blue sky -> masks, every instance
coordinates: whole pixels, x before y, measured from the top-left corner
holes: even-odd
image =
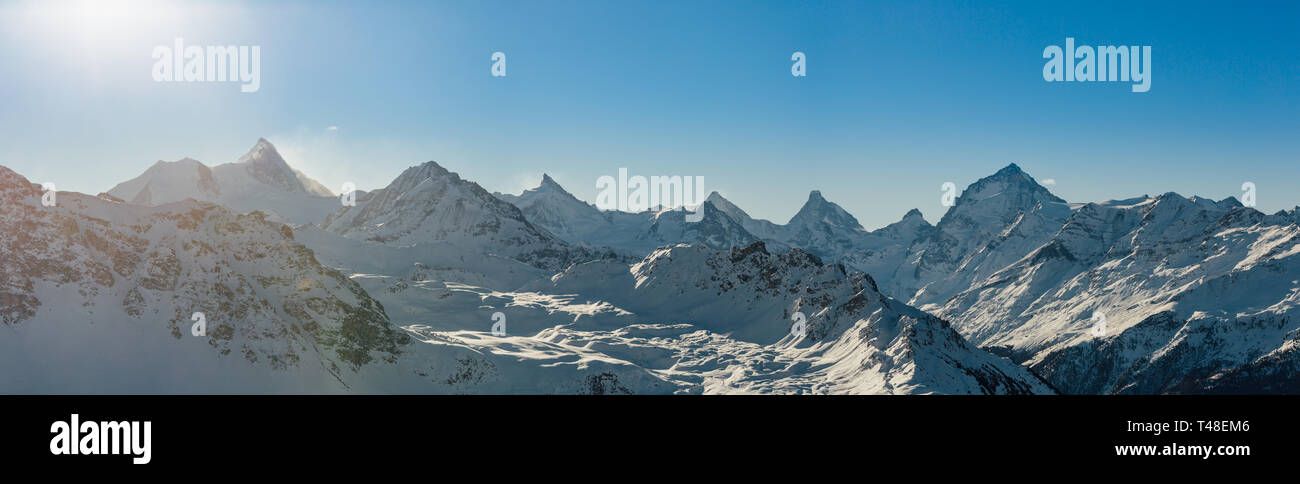
[[[949,180],[961,187],[1014,161],[1068,201],[1094,201],[1173,191],[1210,197],[1239,196],[1243,180],[1257,183],[1259,209],[1270,212],[1300,204],[1300,9],[1292,3],[974,2],[549,1],[401,2],[110,2],[4,2],[0,16],[0,162],[37,182],[55,182],[60,189],[96,193],[139,174],[154,161],[192,157],[213,165],[234,160],[262,136],[276,144],[291,164],[335,189],[348,180],[366,188],[380,188],[408,166],[432,159],[491,190],[517,192],[549,173],[578,197],[594,202],[597,178],[625,166],[632,174],[697,176],[755,216],[785,222],[816,188],[873,228],[894,221],[915,206],[934,222],[942,215],[939,186]],[[158,83],[151,80],[152,49],[180,37],[191,45],[260,45],[261,90],[247,95],[232,83]],[[1086,45],[1152,45],[1152,90],[1133,94],[1126,83],[1047,83],[1042,77],[1044,47],[1064,44],[1066,36]],[[797,50],[807,54],[807,78],[790,76],[790,55]],[[507,77],[490,76],[492,52],[507,53]]]

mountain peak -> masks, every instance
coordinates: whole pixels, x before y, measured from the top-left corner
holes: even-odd
[[[717,209],[744,226],[746,230],[752,231],[756,229],[756,222],[742,209],[724,197],[717,191],[712,191],[704,201],[712,205]]]
[[[1012,162],[995,173],[995,175],[1002,175],[1023,174],[1024,172],[1016,163]]]
[[[917,208],[913,208],[904,215],[903,220],[915,218],[924,218],[922,213]]]
[[[262,183],[290,192],[303,192],[321,195],[331,193],[317,182],[309,178],[305,174],[301,175],[287,164],[276,148],[266,138],[259,138],[252,148],[235,162],[235,166],[243,166],[249,176]]]
[[[712,191],[704,201],[711,203],[721,210],[731,215],[732,210],[740,210],[736,206],[724,197],[717,191]]]
[[[860,222],[840,206],[825,199],[819,190],[814,190],[810,192],[808,200],[796,215],[790,220],[789,225],[801,225],[809,223],[819,224],[823,223],[851,230],[862,230]]]
[[[1028,210],[1040,202],[1064,203],[1065,201],[1051,193],[1050,190],[1040,184],[1031,176],[1013,162],[991,175],[980,179],[968,187],[961,195],[957,202],[959,206],[997,197],[1002,198],[1009,197],[1017,200],[1011,208],[1015,210]]]
[[[561,194],[576,199],[564,188],[555,180],[547,174],[544,173],[541,182],[533,191],[542,192],[549,192]]]
[[[1235,197],[1233,196],[1229,196],[1217,202],[1218,204],[1226,206],[1230,208],[1236,208],[1245,206]]]
[[[454,174],[434,161],[428,161],[418,165],[410,167],[403,171],[391,184],[396,184],[400,180],[414,178],[417,183],[422,180],[429,178],[438,178]]]
[[[264,138],[259,138],[250,150],[236,161],[236,163],[254,163],[262,161],[273,162],[275,161],[284,162],[282,158],[274,146],[269,141]]]
[[[579,202],[585,204],[572,195],[548,174],[544,173],[541,182],[537,187],[529,189],[525,189],[521,196],[551,194],[559,195]]]

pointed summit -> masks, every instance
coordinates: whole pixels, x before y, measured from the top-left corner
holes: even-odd
[[[781,227],[767,220],[757,219],[752,218],[749,214],[714,190],[705,200],[727,216],[739,223],[748,231],[756,237],[774,239],[778,237]]]
[[[812,190],[809,195],[808,200],[796,215],[789,221],[788,226],[805,226],[811,224],[827,224],[838,228],[859,231],[864,230],[858,220],[840,206],[825,199],[819,190]]]
[[[274,146],[269,141],[264,138],[259,138],[252,148],[244,155],[239,158],[235,163],[246,163],[262,161],[278,161],[284,163],[282,158]]]
[[[1057,197],[1014,163],[1010,163],[992,175],[982,178],[966,188],[956,202],[958,206],[995,198],[1006,198],[1013,199],[1009,202],[1009,207],[1014,210],[1029,210],[1039,202],[1058,203],[1066,203],[1063,199]]]
[[[736,220],[743,223],[751,221],[750,216],[737,206],[725,198],[718,191],[712,191],[704,201],[710,203],[716,208]]]
[[[565,198],[571,198],[576,201],[578,200],[549,175],[544,173],[540,184],[536,187],[531,189],[525,190],[524,194],[532,193],[540,195],[543,194],[552,194],[559,195]]]
[[[928,221],[924,219],[923,214],[917,209],[913,208],[906,213],[900,220],[872,232],[873,235],[880,235],[893,240],[897,240],[910,241],[927,232],[934,227]]]
[[[235,166],[244,166],[249,176],[262,183],[290,192],[308,192],[307,188],[290,167],[272,144],[264,138],[260,138],[253,147],[236,161]]]
[[[1024,174],[1023,170],[1015,163],[1013,162],[1004,167],[994,174],[996,175],[1003,175]]]

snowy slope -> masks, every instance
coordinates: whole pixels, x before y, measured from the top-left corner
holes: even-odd
[[[156,199],[159,204],[191,198],[201,201],[217,201],[221,196],[221,190],[210,168],[198,161],[188,158],[172,162],[158,161],[137,178],[119,184],[107,193],[135,204],[152,205]]]
[[[1084,393],[1115,392],[1145,393],[1215,391],[1216,381],[1232,373],[1240,381],[1233,388],[1300,388],[1296,373],[1276,370],[1294,364],[1294,343],[1300,335],[1296,306],[1300,299],[1300,228],[1289,217],[1264,215],[1231,199],[1215,202],[1168,193],[1160,196],[1082,206],[1051,240],[1021,260],[952,299],[938,313],[961,322],[960,329],[974,341],[1018,355],[1064,391]],[[1094,334],[1093,312],[1105,314],[1106,327]],[[1242,376],[1250,368],[1274,368],[1251,377]]]
[[[1171,393],[1300,392],[1300,262],[1300,209],[1266,215],[1238,203],[1172,194],[1085,204],[1064,202],[1013,164],[970,185],[935,226],[913,209],[894,224],[871,231],[816,190],[787,225],[757,220],[714,191],[703,206],[703,221],[687,223],[683,211],[603,212],[569,194],[550,177],[519,195],[494,195],[431,162],[408,169],[383,189],[358,194],[357,207],[344,207],[323,188],[289,166],[263,139],[238,162],[210,168],[194,160],[161,163],[99,197],[60,192],[58,207],[40,207],[38,189],[14,173],[0,170],[0,188],[8,203],[0,210],[5,270],[0,275],[1,350],[12,366],[47,352],[68,360],[37,371],[0,373],[0,391],[200,391],[554,393]],[[209,313],[210,338],[200,341],[186,333],[192,306]],[[808,316],[805,337],[790,334],[795,312]],[[507,317],[507,335],[490,333],[496,312]],[[324,222],[290,229],[276,221],[302,221],[318,215]]]
[[[893,225],[866,232],[849,213],[815,192],[786,226],[754,219],[715,191],[708,202],[758,238],[775,245],[782,243],[871,274],[883,293],[893,295],[954,322],[954,327],[974,342],[1026,362],[1066,392],[1157,392],[1298,391],[1294,303],[1300,271],[1291,262],[1297,219],[1295,210],[1264,216],[1230,198],[1220,201],[1171,194],[1091,204],[1070,204],[1056,196],[1013,163],[967,188],[937,225],[931,226],[915,210]],[[602,283],[572,290],[580,294],[598,294],[627,284],[610,284],[608,269],[591,275]],[[1094,310],[1106,314],[1107,330],[1100,339],[1092,335]],[[633,300],[618,306],[639,313],[649,309]],[[746,307],[753,301],[731,301],[727,307]],[[658,301],[658,306],[677,307],[669,301]],[[691,305],[707,305],[705,301],[689,299]],[[731,328],[713,328],[735,336]]]
[[[880,294],[869,276],[848,271],[842,264],[828,264],[798,249],[781,254],[769,254],[761,241],[750,246],[722,252],[688,244],[662,248],[629,269],[611,262],[594,262],[577,266],[536,287],[545,291],[580,294],[580,299],[606,302],[634,314],[642,322],[658,324],[652,328],[674,334],[659,349],[677,356],[673,374],[703,376],[706,392],[861,393],[1051,393],[1051,389],[1023,368],[968,344],[948,323]],[[801,336],[791,332],[796,311],[806,316],[806,330]],[[638,342],[640,346],[656,346],[656,339]],[[574,339],[594,336],[574,334]]]
[[[988,177],[982,178],[964,190],[955,203],[934,227],[909,247],[901,268],[881,277],[886,292],[908,300],[913,305],[930,310],[979,281],[1023,257],[1043,244],[1064,225],[1074,207],[1052,194],[1013,163]]]
[[[346,392],[383,393],[542,393],[675,392],[684,387],[623,361],[578,351],[550,351],[558,345],[536,341],[520,346],[503,337],[486,343],[448,336],[432,336],[392,324],[382,306],[346,275],[317,263],[312,251],[296,242],[292,230],[259,214],[239,215],[217,205],[190,200],[156,207],[141,206],[69,192],[58,192],[56,207],[42,207],[40,188],[5,167],[0,171],[0,229],[10,235],[0,240],[0,323],[0,393],[323,393]],[[206,335],[191,335],[192,313],[205,313]]]

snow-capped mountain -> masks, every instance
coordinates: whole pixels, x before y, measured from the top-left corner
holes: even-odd
[[[922,237],[913,242],[905,259],[898,261],[901,268],[881,276],[886,292],[908,300],[911,304],[929,310],[1043,245],[1065,222],[1075,208],[1053,194],[1013,163],[992,175],[978,180],[961,193],[955,203],[938,223]]]
[[[407,169],[383,189],[373,192],[364,202],[360,201],[353,207],[345,207],[327,217],[321,226],[326,230],[352,239],[399,247],[436,242],[446,243],[468,250],[515,259],[543,269],[558,271],[573,263],[609,256],[598,251],[571,245],[536,226],[526,219],[520,209],[492,195],[475,183],[464,179],[431,161]]]
[[[828,257],[847,252],[853,251],[858,241],[865,236],[867,232],[854,217],[840,206],[825,199],[819,191],[815,190],[810,193],[806,202],[783,228],[783,238],[785,242],[818,255]]]
[[[954,322],[953,326],[973,342],[1025,362],[1065,392],[1127,392],[1131,393],[1300,390],[1296,372],[1294,306],[1300,274],[1292,261],[1297,210],[1265,216],[1230,198],[1220,201],[1171,194],[1092,204],[1070,204],[1056,196],[1013,163],[967,188],[937,225],[932,226],[913,210],[895,224],[866,232],[849,213],[815,192],[786,226],[754,219],[715,191],[708,202],[758,238],[783,249],[780,242],[871,274],[883,293],[899,297]],[[1094,310],[1106,314],[1107,328],[1100,339],[1092,335]],[[597,279],[613,288],[627,285],[612,283],[606,270]],[[1203,341],[1214,341],[1218,348],[1204,348]]]
[[[937,313],[961,322],[959,328],[974,341],[1024,360],[1063,391],[1081,393],[1131,393],[1300,390],[1300,380],[1294,371],[1296,342],[1300,335],[1297,308],[1300,296],[1300,228],[1285,214],[1267,216],[1230,198],[1217,202],[1169,193],[1159,196],[1083,205],[1051,239],[1025,257],[966,290],[939,309]]]
[[[847,270],[842,264],[827,264],[798,248],[779,254],[769,253],[762,242],[721,252],[694,244],[660,248],[632,267],[602,260],[574,266],[535,289],[580,294],[579,299],[594,298],[634,314],[637,320],[677,325],[661,329],[673,337],[637,343],[678,354],[670,375],[704,377],[705,392],[850,393],[1051,393],[1052,389],[1022,367],[967,343],[947,322],[880,294],[869,276]],[[581,323],[570,326],[572,332],[586,329]],[[802,332],[791,327],[806,324]],[[796,321],[796,312],[807,318]],[[570,333],[568,337],[591,337]]]
[[[209,167],[198,161],[187,158],[174,162],[159,161],[138,177],[119,184],[106,193],[115,197],[137,205],[159,205],[189,199],[218,203],[243,213],[259,210],[271,214],[272,218],[299,224],[320,222],[324,217],[338,208],[340,203],[328,189],[301,172],[290,167],[270,142],[260,138],[249,151],[235,162]]]
[[[1072,208],[1039,184],[1013,163],[996,173],[976,182],[966,189],[936,226],[927,222],[918,210],[912,209],[897,222],[872,231],[867,230],[846,210],[823,197],[820,191],[811,192],[806,203],[785,226],[754,219],[716,192],[710,195],[709,200],[758,237],[805,250],[829,261],[841,262],[853,268],[873,275],[885,293],[927,309],[969,287],[971,283],[1019,259],[1046,241],[1064,222]]]
[[[761,239],[773,241],[784,238],[781,226],[766,220],[752,218],[748,213],[722,196],[719,192],[713,191],[705,200],[710,203],[736,221],[752,234]]]
[[[61,191],[54,206],[42,206],[40,186],[0,166],[0,230],[9,235],[0,240],[0,317],[4,330],[0,340],[0,393],[338,393],[672,393],[685,387],[624,361],[603,357],[555,343],[423,331],[423,326],[399,327],[391,323],[382,306],[348,276],[317,263],[312,251],[296,242],[291,228],[256,213],[241,215],[214,204],[190,200],[152,207]],[[195,313],[201,313],[207,330],[201,336],[192,333]]]
[[[432,162],[409,168],[382,189],[358,193],[356,207],[347,207],[288,163],[263,139],[239,161],[211,168],[192,159],[160,163],[97,198],[63,191],[56,207],[41,206],[39,187],[0,167],[0,230],[12,235],[0,242],[0,319],[10,331],[0,338],[0,352],[11,369],[38,353],[60,355],[61,363],[30,373],[0,373],[0,390],[117,392],[690,393],[1172,393],[1300,391],[1300,258],[1300,209],[1265,215],[1238,202],[1172,194],[1085,204],[1064,202],[1013,163],[969,186],[934,226],[914,209],[889,226],[867,231],[851,213],[814,191],[786,225],[755,219],[715,191],[701,207],[703,220],[688,223],[685,211],[604,212],[568,193],[550,177],[519,195],[493,194]],[[207,338],[188,336],[190,313],[207,314]],[[314,213],[324,222],[289,228],[279,220],[310,221]]]
[[[831,261],[843,262],[858,270],[892,272],[899,268],[914,240],[928,234],[934,228],[915,210],[911,211],[899,221],[875,231],[866,231],[854,217],[841,207],[825,199],[818,190],[811,192],[808,201],[787,225],[779,225],[766,220],[755,219],[717,192],[712,192],[700,208],[705,214],[700,222],[686,222],[682,210],[636,213],[602,211],[566,192],[551,178],[545,175],[542,185],[518,195],[496,194],[500,198],[520,207],[527,219],[572,243],[611,248],[640,256],[661,246],[677,244],[697,244],[716,249],[743,247],[761,239],[771,251],[783,251],[797,247]]]
[[[567,191],[548,175],[544,173],[540,186],[526,190],[519,195],[496,193],[497,197],[518,207],[529,222],[544,228],[552,234],[568,242],[590,241],[600,237],[601,232],[611,230],[613,225],[612,214],[600,210],[596,207],[578,199]]]
[[[165,203],[191,198],[201,201],[218,201],[221,196],[221,190],[210,168],[196,160],[185,158],[174,162],[158,161],[137,178],[119,184],[109,191],[109,194],[133,204],[150,205]]]
[[[596,247],[606,247],[638,258],[661,246],[682,243],[691,243],[719,249],[748,245],[758,239],[735,220],[706,200],[697,210],[704,211],[699,221],[688,221],[684,209],[655,210],[638,213],[615,211],[604,211],[573,196],[547,175],[543,175],[542,183],[537,188],[526,190],[519,195],[496,194],[497,197],[518,207],[529,221],[568,242]]]
[[[649,219],[650,225],[643,230],[638,240],[645,243],[632,246],[644,252],[660,246],[684,243],[695,244],[714,249],[726,249],[746,246],[759,240],[738,223],[706,201],[697,210],[704,212],[699,221],[688,221],[688,212],[681,210],[666,210],[657,212]]]

